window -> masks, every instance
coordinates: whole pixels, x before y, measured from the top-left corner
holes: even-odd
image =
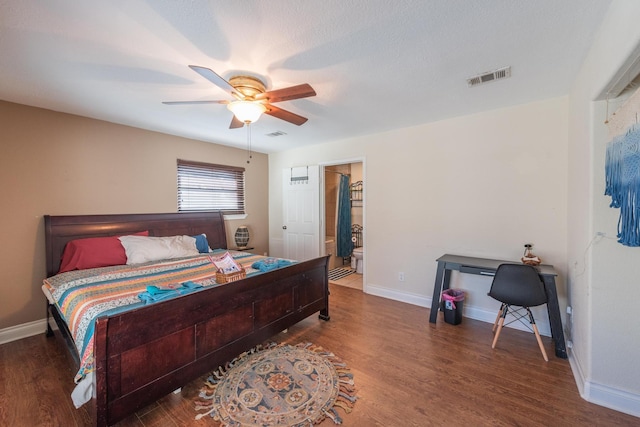
[[[238,167],[210,164],[177,159],[178,211],[190,211],[219,210],[228,215],[245,213],[245,169]]]

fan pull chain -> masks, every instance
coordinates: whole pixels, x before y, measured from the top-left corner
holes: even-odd
[[[251,123],[249,122],[247,122],[247,136],[248,142],[247,140],[248,149],[249,159],[247,159],[247,164],[249,164],[252,157],[251,135]]]

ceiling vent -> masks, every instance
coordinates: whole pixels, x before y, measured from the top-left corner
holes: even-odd
[[[511,76],[511,67],[509,66],[497,70],[472,77],[467,80],[468,86],[471,87],[491,82],[497,80],[507,78]]]
[[[276,131],[272,132],[265,135],[271,137],[276,137],[286,135],[286,133],[282,131]]]

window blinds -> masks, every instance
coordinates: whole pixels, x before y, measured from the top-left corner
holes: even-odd
[[[177,159],[178,211],[185,211],[219,210],[226,214],[245,214],[245,168],[188,161]]]

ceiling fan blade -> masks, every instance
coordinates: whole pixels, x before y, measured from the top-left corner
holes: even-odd
[[[230,102],[231,101],[221,100],[214,100],[208,101],[202,100],[204,101],[166,101],[162,102],[163,104],[170,105],[178,105],[197,104],[229,104]]]
[[[286,121],[299,126],[305,123],[308,119],[286,110],[276,107],[272,105],[266,105],[266,109],[265,113],[272,116]]]
[[[232,120],[229,127],[231,129],[241,128],[244,126],[244,122],[240,121],[235,115],[232,115]]]
[[[305,83],[287,88],[270,91],[255,95],[255,100],[262,100],[266,99],[270,103],[272,103],[290,100],[308,97],[317,95],[316,93],[310,85]]]
[[[203,77],[210,81],[221,88],[229,93],[236,98],[241,100],[245,98],[245,96],[234,88],[231,84],[212,70],[208,68],[194,65],[189,65],[190,68],[195,71]]]

